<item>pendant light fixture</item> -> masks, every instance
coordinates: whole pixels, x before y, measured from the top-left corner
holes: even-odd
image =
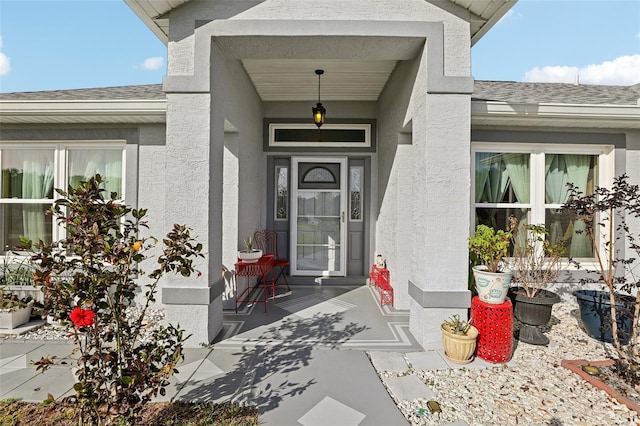
[[[320,77],[324,74],[324,70],[320,69],[315,70],[315,74],[318,75],[318,102],[316,106],[312,108],[313,115],[315,124],[319,128],[324,124],[325,118],[326,110],[320,101]]]

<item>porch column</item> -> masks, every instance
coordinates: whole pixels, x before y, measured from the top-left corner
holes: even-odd
[[[470,95],[436,94],[426,96],[425,104],[421,108],[423,124],[417,125],[414,119],[415,173],[413,220],[413,259],[409,283],[410,309],[410,330],[423,347],[428,349],[441,348],[440,325],[445,318],[456,313],[465,319],[470,305],[470,293],[467,285],[468,255],[467,242],[469,226],[470,190]]]
[[[409,275],[408,291],[410,300],[410,331],[425,349],[437,349],[442,347],[440,326],[443,320],[456,313],[462,318],[466,318],[471,299],[467,284],[468,266],[468,238],[470,213],[470,94],[473,81],[461,79],[441,90],[430,81],[422,87],[427,89],[421,94],[416,94],[413,112],[413,144],[414,148],[413,189],[411,253],[412,260]],[[434,70],[431,63],[426,75]],[[416,82],[424,81],[419,77]]]
[[[169,228],[175,223],[185,224],[193,228],[193,236],[204,245],[205,259],[197,261],[196,268],[203,273],[200,277],[185,278],[174,275],[169,276],[163,288],[162,300],[165,305],[166,322],[181,326],[190,337],[186,343],[186,347],[198,347],[202,343],[210,343],[222,329],[222,295],[224,284],[221,276],[222,206],[222,170],[224,154],[224,121],[213,119],[221,115],[215,113],[211,93],[169,93],[167,99],[166,224]]]

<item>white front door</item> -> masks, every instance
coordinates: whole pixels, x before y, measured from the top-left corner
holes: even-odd
[[[292,157],[292,184],[291,249],[291,275],[320,276],[344,276],[346,269],[346,222],[345,213],[347,198],[347,157]]]

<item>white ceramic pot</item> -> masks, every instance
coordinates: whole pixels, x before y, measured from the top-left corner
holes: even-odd
[[[29,285],[7,285],[2,287],[5,293],[10,293],[16,295],[20,299],[28,297],[32,297],[35,301],[43,303],[44,301],[44,295],[42,287],[38,287]]]
[[[512,279],[512,272],[510,271],[497,272],[497,273],[488,272],[485,265],[473,266],[473,271],[476,288],[480,300],[486,303],[493,304],[501,304],[505,302]]]
[[[0,328],[5,329],[13,329],[29,322],[30,316],[33,307],[29,306],[27,307],[17,308],[14,310],[0,310]]]
[[[238,254],[238,259],[243,261],[247,263],[254,263],[258,261],[262,256],[262,251],[260,250],[254,250],[251,252],[243,251],[239,251]]]

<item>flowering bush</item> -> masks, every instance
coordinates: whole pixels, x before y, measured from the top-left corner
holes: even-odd
[[[50,245],[23,240],[24,248],[34,250],[30,260],[36,268],[35,280],[44,290],[46,311],[68,328],[76,346],[74,353],[78,354],[77,380],[74,389],[76,394],[68,399],[79,404],[86,424],[108,424],[117,419],[133,424],[143,405],[159,394],[164,395],[169,378],[176,370],[176,364],[182,359],[183,333],[179,326],[157,327],[148,339],[140,339],[146,311],[154,299],[159,281],[166,273],[176,273],[186,277],[195,272],[193,261],[201,255],[202,246],[190,236],[190,228],[176,224],[163,240],[162,254],[157,257],[157,268],[148,274],[140,268],[157,239],[140,237],[140,228],[147,228],[144,209],[133,209],[115,202],[115,192],[106,200],[103,195],[101,175],[96,176],[65,191],[57,190],[61,197],[51,209],[51,213],[66,230],[66,237]],[[132,305],[145,277],[147,282],[140,314],[135,316],[126,308]],[[36,362],[38,369],[43,371],[56,362],[53,356]]]

